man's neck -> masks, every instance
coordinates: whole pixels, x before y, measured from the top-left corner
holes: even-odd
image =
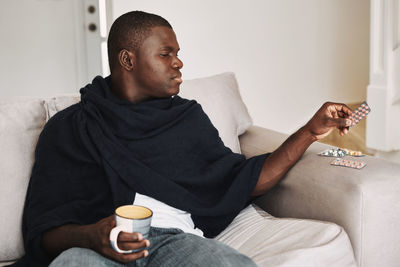
[[[123,100],[126,100],[132,103],[136,104],[142,102],[146,100],[147,99],[138,95],[137,90],[135,90],[136,86],[136,82],[122,74],[116,74],[111,74],[111,84],[110,88],[113,94],[117,97]]]

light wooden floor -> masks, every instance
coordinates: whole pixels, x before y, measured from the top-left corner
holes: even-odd
[[[352,128],[350,130],[348,134],[344,136],[340,136],[338,130],[334,130],[332,133],[319,142],[331,145],[336,147],[345,148],[353,150],[360,151],[365,154],[371,155],[371,153],[367,150],[366,145],[366,140],[365,136],[366,128],[366,121],[364,118],[359,124]],[[362,103],[355,103],[353,104],[346,104],[353,110],[358,107]]]

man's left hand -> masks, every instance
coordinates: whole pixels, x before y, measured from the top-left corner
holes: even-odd
[[[328,102],[325,102],[322,106],[305,126],[304,128],[310,132],[314,136],[317,141],[327,136],[331,131],[335,129],[339,129],[340,136],[342,136],[348,133],[349,126],[351,126],[353,122],[349,117],[352,113],[350,108],[344,104]]]

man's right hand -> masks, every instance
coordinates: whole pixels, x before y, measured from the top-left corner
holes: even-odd
[[[124,250],[130,250],[143,249],[143,250],[126,254],[122,254],[115,251],[111,246],[109,238],[111,229],[115,227],[115,220],[113,215],[96,222],[98,223],[87,225],[65,225],[49,230],[43,234],[41,246],[49,256],[56,257],[57,255],[70,248],[75,247],[89,248],[110,259],[123,263],[127,263],[147,256],[149,251],[145,249],[150,245],[149,240],[144,239],[140,233],[131,233],[121,232],[118,237],[118,246]]]
[[[140,233],[133,233],[121,232],[118,237],[118,247],[123,250],[132,250],[143,249],[143,250],[126,254],[118,253],[111,247],[109,237],[111,230],[116,226],[114,216],[109,216],[90,226],[91,228],[89,236],[90,241],[89,246],[91,249],[109,258],[119,262],[124,263],[130,262],[148,256],[148,251],[144,249],[148,247],[150,244],[149,240],[143,238]]]

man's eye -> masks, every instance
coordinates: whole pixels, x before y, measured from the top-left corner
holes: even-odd
[[[169,56],[169,54],[160,54],[160,56],[165,57]]]

